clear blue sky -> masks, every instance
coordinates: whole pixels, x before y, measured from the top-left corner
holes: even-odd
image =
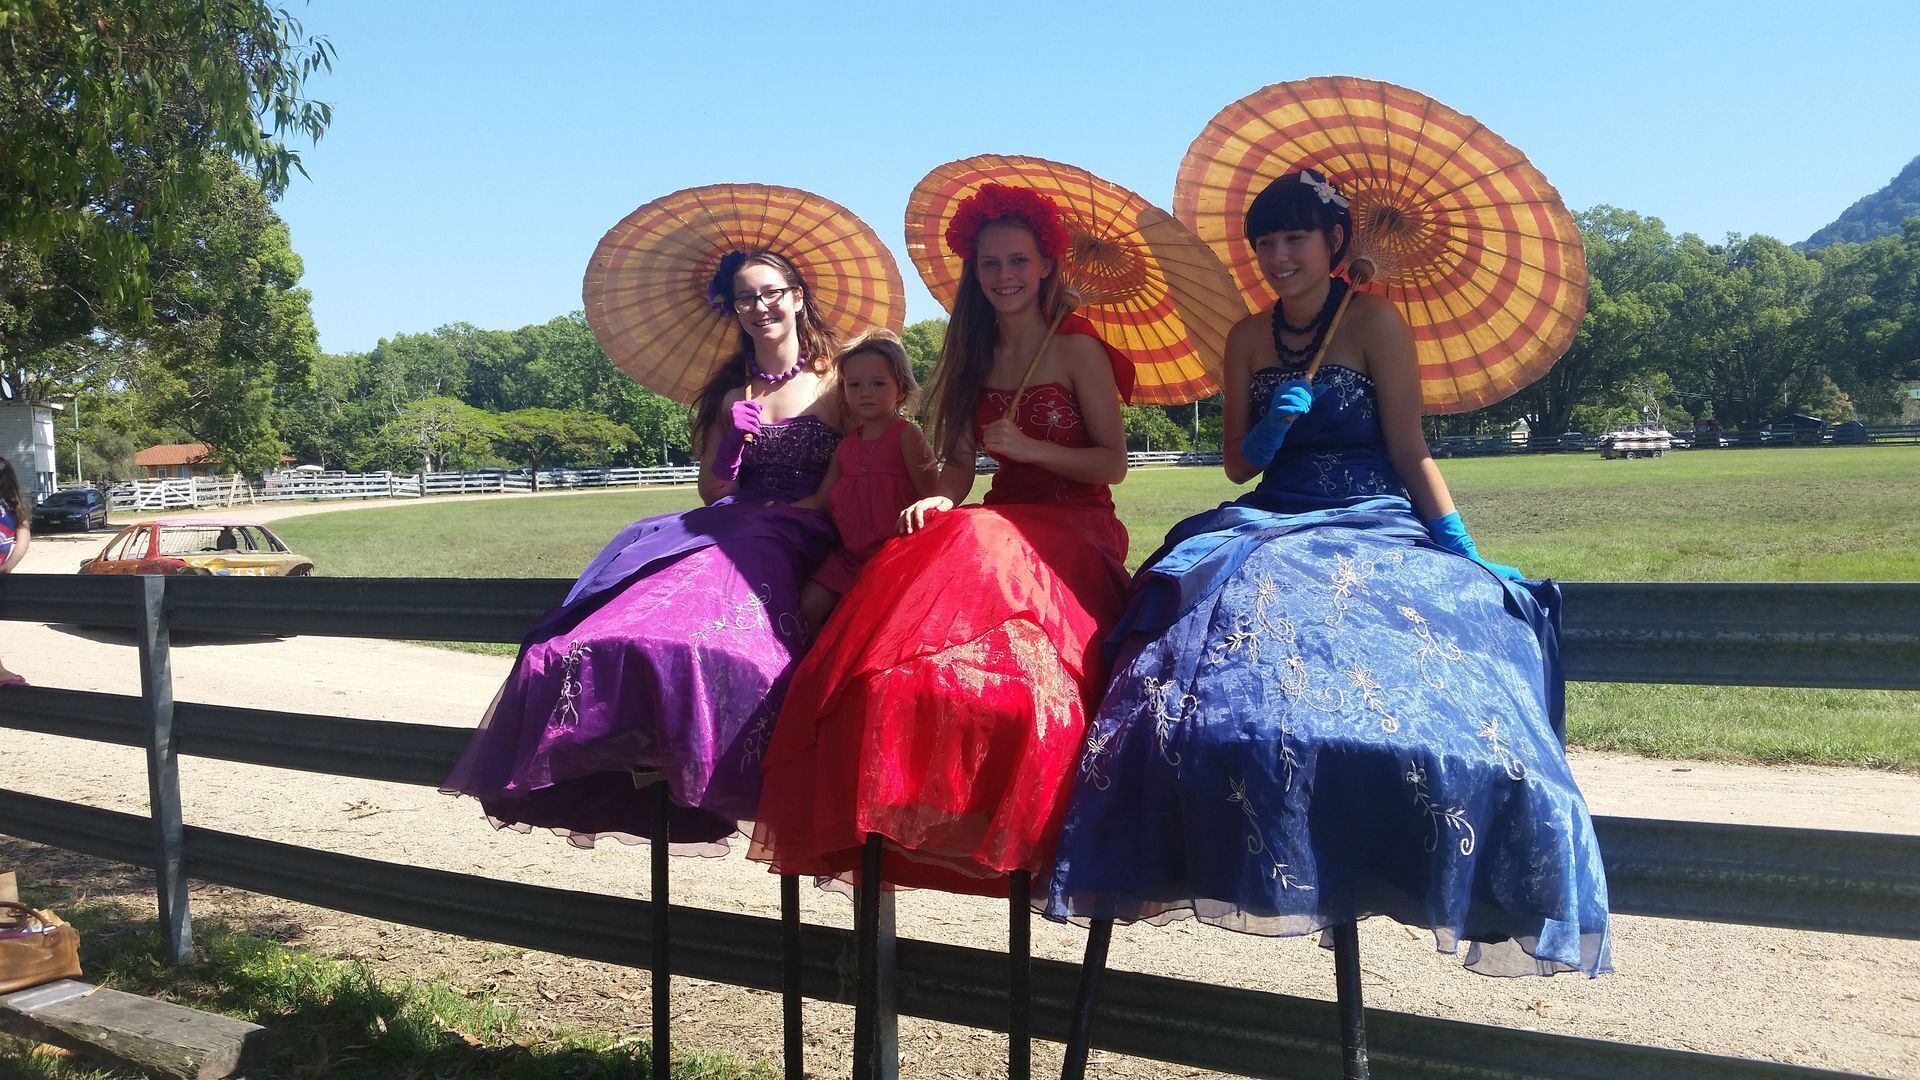
[[[325,351],[367,350],[383,337],[459,321],[505,330],[578,309],[582,271],[599,236],[637,205],[681,187],[723,181],[775,182],[813,190],[851,207],[902,256],[902,216],[910,187],[939,163],[983,152],[1034,154],[1082,165],[1167,207],[1179,158],[1206,121],[1227,103],[1273,81],[1345,73],[1401,83],[1475,116],[1531,156],[1576,211],[1605,202],[1659,217],[1677,234],[1763,233],[1796,242],[1890,179],[1920,148],[1919,5],[1906,0],[1844,3],[1534,3],[1197,3],[1148,3],[959,5],[592,2],[519,3],[346,0],[294,6],[311,31],[329,37],[339,53],[335,71],[311,84],[315,96],[336,106],[332,132],[303,153],[310,179],[298,179],[279,205],[304,264]],[[910,321],[943,314],[906,263]]]

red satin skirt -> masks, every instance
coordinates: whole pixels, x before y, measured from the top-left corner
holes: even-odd
[[[1004,504],[948,511],[918,534],[889,541],[864,569],[794,676],[763,763],[764,783],[749,855],[781,873],[848,879],[858,868],[865,837],[876,832],[887,841],[883,877],[889,885],[1004,896],[1007,873],[1021,868],[1040,875],[1050,866],[1090,714],[1104,685],[1099,658],[1102,639],[1120,615],[1124,597],[1126,533],[1109,507]]]

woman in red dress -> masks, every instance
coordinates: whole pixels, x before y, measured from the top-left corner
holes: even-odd
[[[1049,343],[1048,325],[1070,302],[1058,275],[1067,240],[1055,203],[1029,189],[988,185],[961,205],[945,237],[963,262],[963,275],[932,391],[933,442],[944,462],[934,491],[901,514],[901,538],[889,543],[868,563],[832,615],[792,683],[763,764],[764,786],[750,855],[781,873],[849,879],[871,835],[881,844],[881,882],[1001,897],[1049,866],[1088,715],[1103,688],[1099,643],[1122,610],[1127,533],[1115,515],[1109,489],[1126,475],[1120,398],[1131,392],[1132,364],[1069,313]],[[973,486],[977,450],[1000,465],[982,505],[956,507]]]

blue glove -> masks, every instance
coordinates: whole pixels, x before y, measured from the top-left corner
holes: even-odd
[[[1469,558],[1506,580],[1522,580],[1526,576],[1515,567],[1490,562],[1479,555],[1474,542],[1467,532],[1457,511],[1438,519],[1425,523],[1434,542],[1446,550]]]
[[[1294,421],[1308,411],[1325,387],[1314,387],[1302,379],[1289,379],[1277,387],[1267,414],[1246,433],[1240,444],[1240,452],[1247,463],[1265,469],[1282,445]]]

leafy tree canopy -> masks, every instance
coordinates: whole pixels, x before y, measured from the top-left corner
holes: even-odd
[[[330,67],[335,53],[327,40],[310,36],[290,13],[260,0],[0,0],[0,129],[5,132],[0,162],[0,236],[42,258],[85,255],[87,288],[109,308],[147,315],[146,284],[152,248],[183,235],[182,210],[222,182],[221,161],[239,161],[275,196],[301,164],[284,138],[319,139],[331,121],[331,107],[303,96],[306,80]]]

